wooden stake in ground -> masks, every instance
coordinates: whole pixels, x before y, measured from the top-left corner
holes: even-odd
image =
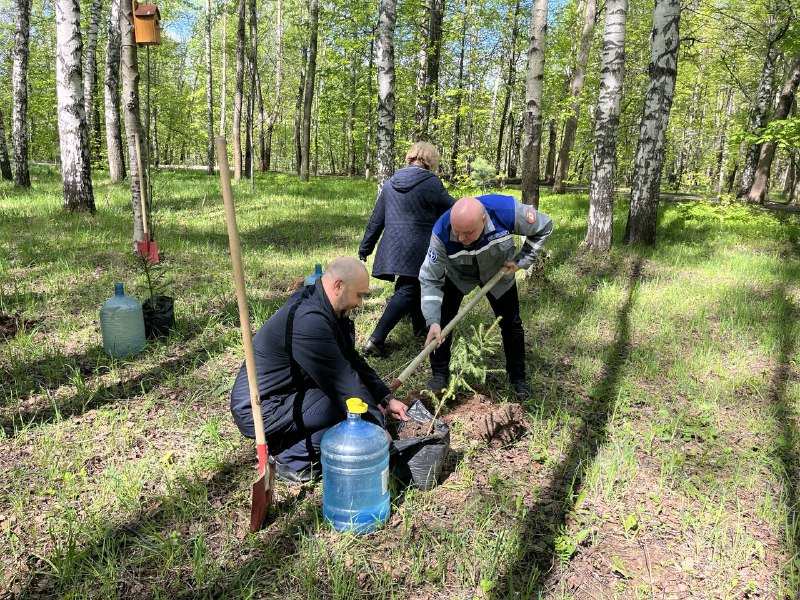
[[[232,193],[226,143],[224,137],[217,137],[215,141],[216,155],[220,173],[221,188],[225,209],[225,214],[237,301],[239,312],[240,324],[254,423],[258,461],[258,477],[252,485],[250,532],[255,532],[263,528],[273,497],[274,471],[270,469],[258,388],[248,306],[246,296],[244,275],[241,257],[241,251]]]

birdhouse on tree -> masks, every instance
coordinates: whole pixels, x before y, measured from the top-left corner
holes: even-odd
[[[134,30],[136,44],[142,46],[157,45],[161,43],[160,14],[158,7],[154,4],[144,4],[134,3]]]

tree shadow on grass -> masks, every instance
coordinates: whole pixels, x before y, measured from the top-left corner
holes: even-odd
[[[182,550],[177,558],[190,561],[196,557],[197,546],[210,543],[221,516],[224,520],[242,519],[241,529],[246,528],[245,510],[230,513],[239,506],[235,495],[242,490],[248,490],[254,469],[253,446],[248,443],[208,478],[202,476],[181,478],[168,495],[154,498],[137,514],[123,523],[110,522],[97,528],[95,537],[85,542],[70,538],[70,530],[49,556],[35,563],[32,575],[17,598],[52,598],[95,593],[123,598],[148,598],[171,589],[182,597],[227,597],[219,591],[231,582],[225,572],[204,582],[197,571],[207,563],[186,565],[172,569],[174,577],[165,583],[163,574],[153,572],[163,567],[164,554],[176,549]],[[304,501],[307,492],[304,488],[299,494],[281,494],[271,509],[266,529],[259,534],[257,555],[261,566],[276,569],[285,566],[285,559],[300,532],[309,531],[319,520],[316,503]],[[253,544],[248,537],[233,542],[244,554]],[[108,590],[108,582],[102,582],[100,576],[107,575],[109,566],[113,567],[111,581],[113,588]],[[230,571],[242,575],[244,566],[237,564]],[[220,567],[215,556],[208,554],[211,564]],[[237,558],[241,552],[232,552]]]
[[[573,443],[566,456],[556,468],[548,485],[541,489],[538,501],[530,509],[520,529],[521,548],[519,554],[513,558],[501,582],[491,596],[498,599],[511,597],[532,598],[542,591],[546,582],[545,575],[551,568],[555,556],[554,543],[566,521],[566,516],[573,506],[583,479],[602,446],[606,443],[609,418],[613,411],[622,370],[629,354],[630,316],[640,278],[644,257],[638,257],[630,272],[625,300],[617,312],[617,327],[614,340],[606,350],[604,359],[605,365],[599,381],[590,394],[590,400],[580,428],[573,435]]]

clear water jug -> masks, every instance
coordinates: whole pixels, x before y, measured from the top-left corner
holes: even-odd
[[[306,286],[315,284],[317,280],[321,277],[323,273],[321,264],[317,263],[315,266],[315,269],[313,273],[306,276],[304,281],[304,285]]]
[[[347,400],[348,411],[347,420],[331,428],[323,437],[321,444],[321,455],[323,482],[323,516],[337,531],[352,531],[356,533],[366,533],[374,530],[387,521],[390,513],[390,498],[388,490],[389,456],[389,439],[383,428],[363,420],[361,416],[367,409],[367,405],[357,397]]]
[[[125,295],[122,283],[115,283],[115,295],[105,302],[100,311],[100,320],[103,343],[103,347],[107,354],[115,358],[125,357],[139,352],[145,347],[145,335],[143,315],[141,304],[135,298]]]

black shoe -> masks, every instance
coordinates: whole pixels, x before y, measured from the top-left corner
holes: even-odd
[[[424,339],[427,337],[428,329],[424,328],[420,328],[422,329],[415,329],[413,330],[413,334],[415,337]]]
[[[434,393],[438,394],[448,387],[449,381],[449,374],[441,373],[434,373],[427,383],[427,388]]]
[[[531,389],[526,380],[522,379],[520,380],[516,380],[511,382],[511,386],[516,400],[520,402],[527,400],[531,395]]]
[[[383,358],[387,357],[389,354],[384,342],[379,342],[373,338],[369,338],[362,349],[362,353],[366,356],[375,356]]]
[[[278,461],[270,455],[269,462],[275,472],[275,477],[281,481],[292,484],[304,484],[319,478],[319,473],[312,465],[299,471],[297,471]]]

